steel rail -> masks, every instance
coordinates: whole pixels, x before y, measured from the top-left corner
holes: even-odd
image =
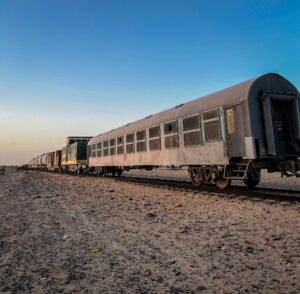
[[[291,189],[269,188],[250,188],[242,186],[231,186],[224,190],[221,190],[213,184],[204,184],[197,188],[193,186],[191,182],[180,180],[175,180],[154,178],[148,177],[123,176],[119,177],[108,177],[120,181],[125,181],[145,185],[175,190],[179,190],[187,192],[200,193],[213,193],[217,195],[231,197],[243,197],[247,196],[251,200],[271,200],[288,202],[295,203],[300,203],[300,191]]]

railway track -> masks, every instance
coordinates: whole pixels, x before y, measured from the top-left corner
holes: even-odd
[[[235,197],[243,199],[248,199],[256,201],[265,200],[271,203],[278,202],[287,202],[296,204],[299,203],[300,205],[300,191],[291,189],[267,188],[257,188],[249,189],[248,187],[240,186],[232,186],[224,190],[221,190],[212,184],[204,184],[197,188],[193,187],[191,182],[180,180],[160,179],[156,178],[128,176],[122,176],[113,178],[118,181],[123,181],[170,190],[180,191],[184,192],[203,193],[210,193],[216,195],[232,198]]]
[[[197,188],[193,186],[190,181],[176,179],[176,180],[140,176],[132,175],[123,175],[119,177],[108,175],[106,177],[117,181],[121,181],[133,183],[141,185],[150,186],[163,189],[186,192],[192,192],[196,194],[206,193],[218,196],[232,198],[246,199],[256,201],[268,201],[270,204],[278,202],[283,202],[291,204],[300,204],[300,191],[293,189],[269,188],[264,188],[258,187],[251,189],[245,186],[233,185],[222,191],[213,184],[204,184]],[[81,177],[84,176],[70,173],[64,173],[64,175]],[[97,175],[90,174],[89,176],[95,177]]]

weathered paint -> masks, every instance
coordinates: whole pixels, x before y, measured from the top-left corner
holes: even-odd
[[[245,137],[245,142],[246,154],[245,158],[248,159],[255,159],[257,158],[255,145],[255,141],[254,137]]]
[[[208,142],[204,145],[189,147],[177,148],[135,153],[101,157],[89,157],[89,164],[91,167],[96,166],[123,166],[146,165],[189,165],[208,164],[206,165],[215,164],[228,164],[228,159],[224,155],[224,141],[216,141],[214,142]]]

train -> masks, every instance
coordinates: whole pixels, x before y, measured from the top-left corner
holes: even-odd
[[[81,152],[84,158],[80,162],[73,161],[68,163],[62,155],[61,164],[55,168],[60,171],[70,171],[101,176],[108,174],[121,176],[123,170],[140,169],[151,170],[155,168],[164,167],[172,169],[177,168],[187,168],[192,184],[197,188],[203,183],[214,183],[219,189],[225,189],[230,185],[232,180],[242,181],[250,188],[256,187],[260,180],[260,170],[265,169],[269,172],[280,172],[282,176],[293,176],[300,177],[300,97],[299,92],[293,84],[281,75],[274,73],[268,73],[217,92],[179,105],[93,137],[86,137],[84,146]],[[28,163],[29,168],[37,168],[36,162],[47,169],[43,155]],[[69,148],[79,142],[73,142],[65,147]]]

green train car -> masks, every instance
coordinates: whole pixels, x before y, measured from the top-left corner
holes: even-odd
[[[63,172],[71,172],[80,174],[87,170],[87,144],[91,137],[77,137],[74,139],[75,137],[68,137],[67,140],[67,145],[62,148],[61,163],[60,171]]]

